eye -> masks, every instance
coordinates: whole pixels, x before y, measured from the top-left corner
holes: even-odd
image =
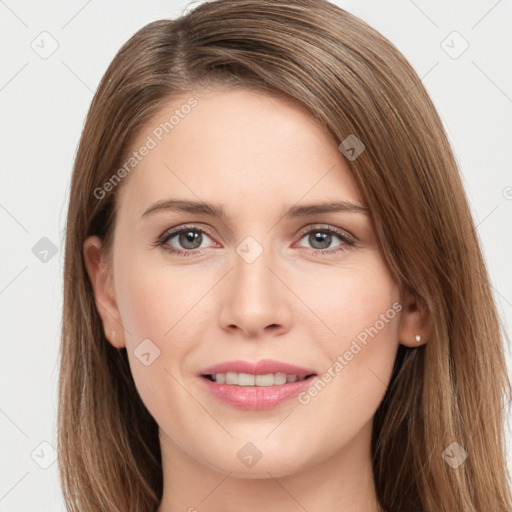
[[[176,229],[165,232],[156,242],[153,246],[161,246],[166,249],[169,253],[181,256],[191,256],[200,253],[202,249],[209,247],[202,244],[206,238],[211,238],[212,234],[211,230],[205,227],[191,226],[183,226]],[[329,255],[341,251],[346,250],[351,246],[356,245],[356,240],[352,235],[341,229],[328,226],[316,226],[305,231],[299,235],[301,240],[306,239],[311,247],[298,246],[305,248],[316,255]],[[336,240],[340,242],[332,248],[332,245]]]
[[[202,245],[205,238],[209,238],[210,231],[205,228],[199,228],[196,226],[184,227],[180,227],[180,228],[163,234],[157,241],[156,245],[162,246],[169,250],[170,253],[175,253],[184,256],[188,256],[203,248]],[[175,239],[174,243],[171,242]]]
[[[317,226],[302,233],[301,240],[305,238],[311,246],[309,249],[316,254],[331,254],[339,251],[346,250],[351,246],[354,246],[356,241],[354,237],[348,233],[340,229],[326,226]],[[334,248],[330,248],[337,238],[341,242],[334,246]]]

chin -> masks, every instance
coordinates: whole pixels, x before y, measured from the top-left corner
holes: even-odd
[[[270,477],[279,478],[288,476],[303,470],[313,463],[311,460],[310,463],[302,457],[299,461],[296,456],[300,450],[296,449],[289,450],[287,458],[283,448],[276,447],[273,452],[263,450],[259,450],[253,445],[248,443],[239,448],[233,449],[233,455],[230,455],[231,450],[224,450],[218,454],[218,458],[212,460],[211,453],[207,459],[203,459],[203,463],[208,466],[213,470],[223,474],[229,473],[231,477],[246,479],[267,479]]]

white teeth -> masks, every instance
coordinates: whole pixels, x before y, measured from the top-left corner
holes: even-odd
[[[238,380],[237,384],[241,386],[254,386],[255,384],[255,375],[251,374],[243,373],[239,373],[238,376]]]
[[[225,380],[226,384],[234,385],[238,384],[238,374],[235,372],[227,372],[225,375]]]
[[[285,373],[277,373],[275,374],[274,375],[274,384],[277,385],[281,385],[286,383],[287,381],[287,377]]]
[[[299,377],[293,374],[287,374],[282,372],[278,372],[274,374],[257,375],[246,373],[229,372],[225,373],[217,373],[211,376],[214,381],[221,384],[244,386],[253,386],[266,387],[276,385],[282,385],[286,383],[291,383],[304,380],[306,377]]]
[[[265,387],[274,385],[275,381],[275,379],[274,374],[267,374],[265,375],[256,375],[255,378],[255,385]]]

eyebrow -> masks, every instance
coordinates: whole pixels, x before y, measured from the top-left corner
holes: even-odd
[[[213,204],[207,202],[170,199],[155,202],[143,212],[141,220],[153,213],[169,211],[185,212],[189,213],[206,215],[224,220],[226,219],[226,215],[222,205]],[[306,217],[317,214],[341,212],[354,212],[369,215],[369,207],[345,201],[338,201],[323,203],[300,205],[293,205],[286,211],[283,217],[290,218]]]

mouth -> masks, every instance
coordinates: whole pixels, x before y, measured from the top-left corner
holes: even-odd
[[[263,374],[258,374],[231,372],[222,373],[206,374],[201,376],[212,382],[220,384],[225,384],[231,386],[248,387],[252,386],[261,387],[267,387],[279,385],[283,385],[289,383],[300,382],[315,376],[317,375],[313,373],[304,376],[300,376],[296,374],[287,374],[282,372]]]
[[[317,373],[313,370],[278,361],[268,360],[262,360],[256,363],[245,361],[234,361],[222,363],[204,369],[199,375],[206,388],[216,399],[225,404],[235,408],[257,410],[272,408],[298,395],[309,387],[317,377]]]

